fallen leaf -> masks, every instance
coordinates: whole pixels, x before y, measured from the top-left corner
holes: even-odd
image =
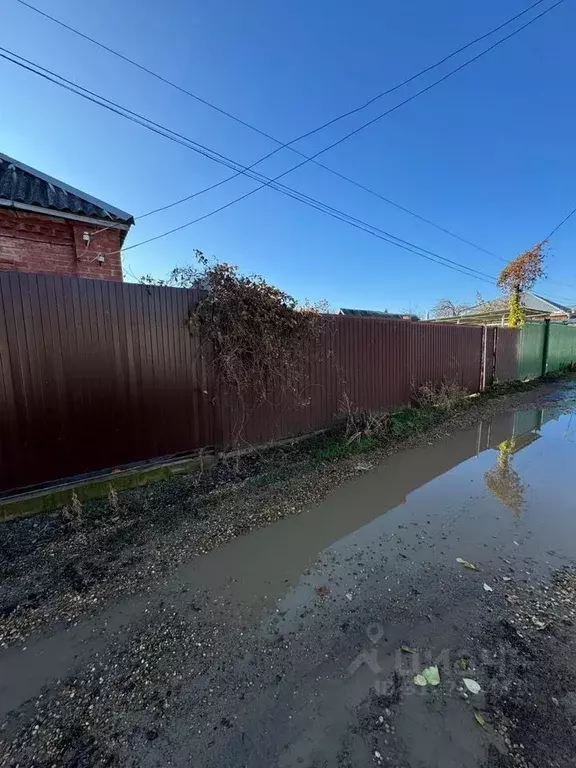
[[[486,723],[485,719],[481,713],[476,711],[475,710],[474,715],[474,716],[479,725],[483,728],[485,727]]]
[[[481,686],[475,680],[467,678],[463,678],[463,682],[466,687],[470,692],[474,694],[478,694],[481,690]]]
[[[440,680],[439,671],[437,666],[432,666],[423,670],[423,675],[429,685],[435,686],[440,684]]]
[[[492,586],[491,588],[486,582],[485,584],[484,582],[483,587],[486,592],[492,592],[493,590]]]
[[[460,558],[456,558],[456,561],[461,564],[466,568],[471,570],[478,571],[480,570],[477,565],[459,557]]]
[[[419,686],[424,687],[427,685],[427,681],[425,677],[421,674],[418,674],[414,676],[413,681],[415,685]]]
[[[460,668],[461,669],[465,671],[469,669],[469,663],[468,659],[464,658],[460,658],[462,659],[459,659],[458,664]]]
[[[502,579],[504,582],[508,582],[511,581],[511,577],[503,576]]]
[[[406,646],[401,646],[400,649],[403,653],[410,654],[412,654],[416,652],[412,649]]]
[[[346,595],[345,595],[348,600],[352,600],[352,596],[353,597],[351,593],[346,593]]]

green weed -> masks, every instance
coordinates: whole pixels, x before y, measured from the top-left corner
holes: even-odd
[[[351,456],[365,453],[375,449],[384,442],[381,438],[365,436],[351,442],[341,437],[329,437],[313,451],[312,456],[313,461],[320,462],[332,461],[347,458]]]
[[[261,474],[254,477],[252,481],[254,485],[261,487],[266,487],[278,482],[282,481],[285,477],[286,473],[280,469],[275,469]]]

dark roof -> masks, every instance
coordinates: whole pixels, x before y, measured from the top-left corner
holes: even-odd
[[[529,310],[545,314],[564,313],[571,314],[571,308],[557,303],[529,292],[522,293],[522,305]],[[504,296],[491,301],[486,302],[472,307],[462,312],[461,317],[489,314],[496,312],[507,312],[509,307],[509,301],[508,297]]]
[[[391,319],[404,319],[408,318],[412,320],[419,320],[419,318],[415,315],[393,313],[389,313],[385,311],[368,310],[360,309],[353,309],[341,308],[339,312],[341,315],[357,317],[379,317]]]
[[[116,222],[130,225],[134,223],[133,216],[28,166],[1,153],[0,154],[0,207],[12,207],[16,203],[112,222]]]

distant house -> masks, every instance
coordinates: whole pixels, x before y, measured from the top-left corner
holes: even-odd
[[[389,313],[386,311],[379,311],[359,309],[351,309],[341,308],[338,314],[353,317],[375,317],[393,320],[402,320],[419,321],[419,317],[411,314],[401,314]]]
[[[120,249],[134,220],[131,215],[5,155],[0,152],[0,270],[33,273],[44,273],[119,281],[123,279],[121,266]]]
[[[435,318],[430,322],[461,324],[492,325],[507,325],[509,314],[509,298],[505,296],[479,304],[463,311],[458,315],[450,317]],[[527,319],[534,322],[547,320],[565,322],[576,316],[576,308],[563,305],[529,292],[523,292],[522,297],[522,303]]]

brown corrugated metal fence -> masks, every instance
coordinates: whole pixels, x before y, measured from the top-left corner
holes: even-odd
[[[496,348],[495,377],[497,381],[504,381],[519,378],[519,361],[520,337],[521,331],[517,329],[499,327],[494,329],[496,335],[495,350]]]
[[[40,275],[0,273],[0,491],[207,447],[228,447],[237,434],[238,412],[216,384],[208,351],[186,321],[199,295],[195,291]],[[410,404],[412,386],[449,377],[473,393],[480,389],[483,328],[335,316],[326,319],[326,332],[310,348],[307,368],[297,392],[289,397],[271,395],[269,401],[243,414],[242,441],[254,445],[330,426],[346,398],[353,408],[379,410]],[[511,335],[505,356],[515,353]],[[506,361],[496,363],[504,370]]]
[[[479,391],[482,344],[482,327],[453,326],[371,318],[356,318],[336,316],[328,320],[328,326],[320,341],[310,352],[310,366],[297,397],[283,398],[271,396],[271,402],[264,403],[248,414],[243,433],[244,441],[255,444],[324,428],[333,422],[347,399],[353,409],[368,410],[390,409],[410,404],[414,386],[447,378],[456,381],[471,393]],[[230,430],[225,430],[225,438],[231,439]]]
[[[51,276],[2,273],[0,277],[0,486],[2,490],[190,450],[217,443],[222,440],[210,395],[209,369],[205,367],[198,340],[184,324],[196,295],[191,291]]]

